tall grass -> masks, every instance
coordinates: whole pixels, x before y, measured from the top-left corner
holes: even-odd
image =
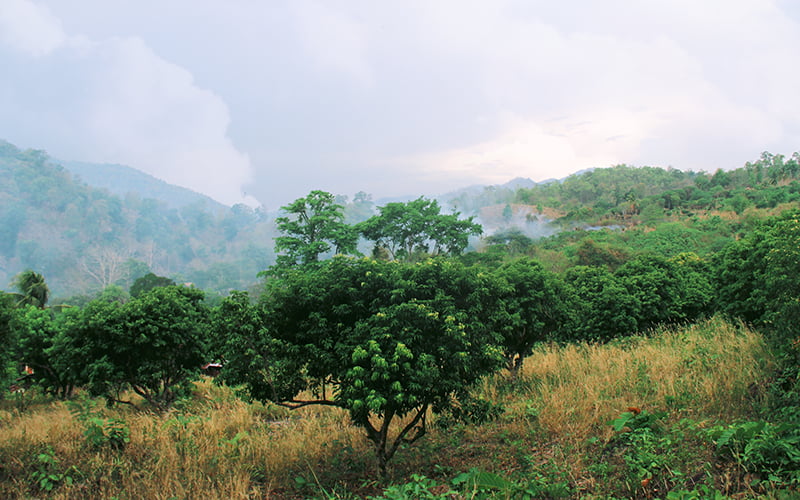
[[[87,400],[68,403],[27,396],[27,401],[0,401],[0,498],[50,497],[55,498],[304,498],[311,493],[297,487],[296,477],[317,478],[328,491],[338,483],[354,488],[374,480],[372,451],[360,430],[351,426],[345,412],[326,407],[309,407],[293,412],[271,405],[243,402],[229,389],[204,380],[197,383],[195,393],[166,414],[151,413],[145,406],[109,408]],[[606,423],[631,407],[666,411],[671,419],[688,418],[709,422],[747,417],[759,404],[758,384],[766,379],[772,362],[760,336],[744,327],[713,318],[697,325],[657,332],[604,345],[579,344],[542,346],[526,361],[519,381],[511,382],[501,373],[479,387],[479,394],[505,406],[507,412],[494,423],[450,429],[434,429],[416,448],[405,450],[396,458],[395,481],[412,472],[428,474],[455,472],[475,466],[498,472],[513,472],[522,456],[535,462],[555,461],[574,483],[586,480],[587,454],[592,452],[584,444],[591,436],[608,440],[613,431]],[[85,434],[88,423],[78,415],[78,407],[100,418],[121,420],[130,431],[128,444],[116,447]],[[52,473],[57,480],[40,483],[44,473]],[[40,458],[41,454],[55,458],[55,463]]]
[[[296,475],[325,463],[343,448],[354,449],[362,455],[370,456],[357,430],[350,426],[344,413],[328,408],[308,408],[291,413],[280,408],[246,403],[234,397],[229,389],[214,386],[208,381],[201,381],[190,402],[164,414],[126,408],[96,410],[99,416],[123,420],[130,430],[130,442],[121,449],[89,443],[83,433],[84,425],[64,402],[51,402],[23,412],[6,410],[0,416],[0,498],[29,498],[47,493],[54,498],[207,498],[211,497],[244,498],[269,496],[271,491],[284,489]],[[43,467],[37,457],[45,452],[57,458],[59,466],[51,471],[71,476],[72,486],[61,480],[49,493],[30,479]]]
[[[605,345],[591,344],[550,345],[541,347],[526,361],[523,374],[528,384],[508,401],[512,406],[521,400],[539,409],[538,423],[554,435],[572,435],[582,440],[610,419],[631,407],[665,410],[682,417],[714,419],[731,419],[745,416],[753,411],[754,397],[753,391],[765,377],[771,365],[770,357],[761,336],[741,325],[732,324],[719,318],[714,318],[698,324],[676,329],[661,329],[644,336],[628,337]]]

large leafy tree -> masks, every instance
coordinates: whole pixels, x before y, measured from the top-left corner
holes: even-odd
[[[186,383],[198,373],[206,355],[208,311],[203,303],[204,293],[196,288],[169,286],[155,288],[124,304],[116,302],[94,301],[87,306],[80,334],[88,359],[87,376],[91,392],[102,395],[113,401],[120,401],[119,392],[128,387],[158,408],[166,408],[173,402]]]
[[[276,218],[277,228],[284,234],[275,239],[275,248],[278,253],[277,262],[278,267],[285,268],[300,264],[308,264],[317,262],[322,254],[330,252],[346,254],[355,253],[358,235],[354,228],[344,223],[344,207],[336,202],[333,194],[317,190],[281,208],[288,215]]]
[[[10,294],[0,292],[0,384],[4,384],[13,375],[13,366],[12,354],[16,344],[16,336],[15,325],[16,317],[15,298]]]
[[[712,291],[708,273],[704,271],[702,262],[695,256],[684,254],[670,260],[650,253],[637,257],[625,264],[617,271],[617,276],[639,303],[640,307],[637,317],[638,329],[645,329],[660,324],[675,323],[694,319],[711,309]]]
[[[496,328],[502,335],[502,344],[508,368],[515,379],[526,356],[530,355],[535,344],[553,338],[555,334],[568,319],[563,282],[537,262],[527,259],[519,259],[503,265],[496,272],[506,286],[502,293],[501,307],[496,317],[499,321]]]
[[[172,286],[176,284],[172,279],[165,277],[159,276],[151,272],[136,279],[130,288],[130,295],[135,298],[148,291],[157,287]]]
[[[566,340],[581,340],[606,341],[618,336],[634,333],[637,329],[641,305],[636,297],[629,292],[621,281],[603,267],[577,266],[568,270],[564,277],[570,297],[570,319],[568,327],[563,330],[567,335]]]
[[[771,291],[767,288],[767,257],[770,247],[766,231],[756,230],[743,239],[729,244],[713,257],[714,277],[716,288],[716,304],[718,309],[730,316],[751,323],[759,323],[765,320],[764,315],[768,311]]]
[[[358,225],[359,232],[367,239],[375,242],[376,249],[388,251],[391,259],[410,261],[415,254],[427,254],[438,255],[442,254],[459,255],[468,246],[469,237],[482,234],[482,226],[473,222],[473,218],[460,219],[458,211],[451,214],[442,214],[437,201],[421,197],[409,202],[394,202],[378,208],[379,213]]]
[[[511,256],[518,255],[523,255],[530,251],[534,243],[533,239],[528,236],[519,228],[513,227],[514,228],[504,229],[482,239],[482,241],[489,245],[490,251],[497,252],[504,252]]]
[[[67,397],[72,395],[73,389],[84,381],[82,369],[86,360],[84,353],[77,342],[79,325],[82,321],[81,311],[76,308],[66,310],[57,314],[50,310],[42,309],[28,304],[18,309],[13,325],[16,340],[13,351],[13,358],[18,362],[33,368],[33,380],[46,391],[59,397]]]
[[[263,401],[279,401],[292,398],[306,386],[302,368],[304,363],[298,359],[287,359],[281,351],[283,345],[270,336],[265,324],[261,306],[253,304],[247,292],[234,291],[212,312],[212,340],[210,350],[212,357],[224,362],[224,369],[216,380],[220,382],[224,382],[233,387],[244,386],[248,396],[252,399]]]
[[[794,332],[800,317],[800,288],[797,277],[800,273],[800,210],[787,212],[774,219],[767,221],[745,238],[729,245],[717,255],[714,261],[718,306],[729,315],[788,333]]]
[[[503,359],[487,320],[498,295],[493,279],[450,261],[432,260],[416,265],[338,257],[314,267],[296,269],[269,283],[262,305],[264,312],[255,316],[240,296],[227,301],[235,322],[227,353],[239,359],[241,351],[247,351],[247,369],[238,371],[253,397],[274,400],[293,409],[314,404],[334,406],[348,410],[354,424],[363,428],[373,444],[381,473],[385,475],[388,462],[403,443],[410,443],[424,435],[427,412],[448,407],[454,397],[499,366]],[[409,417],[394,431],[392,424],[403,417]]]

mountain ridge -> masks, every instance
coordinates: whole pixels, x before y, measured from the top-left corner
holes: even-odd
[[[128,193],[135,193],[144,198],[153,198],[163,202],[170,208],[179,208],[196,203],[204,203],[213,211],[226,210],[227,206],[204,194],[167,182],[131,166],[118,164],[86,162],[82,161],[53,159],[52,161],[61,165],[69,171],[81,181],[91,186],[107,189],[111,193],[124,198]]]

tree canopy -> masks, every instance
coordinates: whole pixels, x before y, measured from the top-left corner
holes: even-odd
[[[12,284],[19,292],[18,296],[20,304],[28,304],[40,308],[44,308],[49,300],[50,293],[49,288],[42,275],[29,269],[22,272],[15,277]]]
[[[327,192],[316,190],[282,208],[287,215],[276,219],[277,227],[284,234],[275,238],[275,248],[278,253],[277,265],[284,268],[300,264],[307,264],[317,262],[321,254],[330,252],[347,254],[355,252],[358,235],[352,227],[344,223],[344,206],[335,203],[335,196]]]
[[[378,208],[379,213],[358,225],[360,233],[367,239],[375,242],[375,247],[388,251],[391,259],[410,260],[415,254],[439,254],[459,255],[468,245],[470,236],[476,236],[482,234],[482,226],[473,222],[473,218],[459,219],[459,213],[443,214],[437,201],[421,197],[409,202],[394,202]]]
[[[563,283],[554,275],[546,270],[537,262],[525,258],[512,261],[498,268],[496,273],[506,286],[501,294],[502,299],[497,312],[495,328],[502,336],[502,344],[508,368],[515,377],[523,363],[525,357],[529,355],[536,344],[554,338],[556,333],[568,319],[568,312]]]
[[[166,277],[158,276],[151,272],[143,276],[136,279],[130,289],[130,295],[135,298],[140,296],[142,294],[157,287],[172,286],[176,283],[171,279]]]
[[[502,358],[496,339],[489,328],[488,316],[495,305],[497,294],[492,279],[453,262],[437,259],[415,264],[337,257],[311,269],[299,269],[271,282],[263,301],[260,325],[235,328],[236,341],[230,342],[226,355],[238,355],[230,349],[252,352],[248,359],[264,363],[261,368],[251,365],[244,380],[253,397],[274,399],[290,408],[318,404],[336,406],[347,410],[355,424],[365,429],[375,448],[380,470],[385,473],[387,463],[403,442],[411,442],[425,434],[425,415],[431,409],[441,409],[450,404],[452,398],[484,376],[496,369]],[[251,323],[254,319],[240,297],[235,297],[226,307],[235,309],[242,323]],[[390,438],[390,426],[395,419],[411,414],[411,420]],[[317,396],[309,399],[300,396],[300,387],[310,390]],[[302,373],[305,380],[303,387],[298,385],[297,373]],[[289,382],[279,380],[282,374],[290,374]]]
[[[207,347],[208,311],[202,302],[204,295],[199,289],[177,286],[155,288],[124,304],[117,302],[94,301],[85,308],[83,321],[77,333],[77,341],[86,356],[86,377],[91,393],[104,396],[113,401],[119,401],[121,391],[128,387],[155,406],[161,408],[168,406],[174,401],[183,385],[198,373],[205,359]]]

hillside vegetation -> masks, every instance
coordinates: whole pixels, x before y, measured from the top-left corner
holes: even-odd
[[[459,492],[454,498],[524,498],[519,492],[528,491],[529,497],[657,497],[673,489],[695,490],[700,483],[719,490],[756,494],[741,467],[713,443],[720,423],[755,419],[769,397],[762,383],[771,373],[772,363],[760,334],[715,318],[692,327],[660,331],[608,345],[580,344],[538,347],[518,380],[511,384],[502,374],[485,381],[476,393],[503,405],[505,411],[494,421],[470,425],[437,418],[428,440],[404,454],[394,467],[393,479],[414,478],[406,493],[386,498],[433,498],[449,489]],[[125,407],[108,409],[80,397],[67,402],[44,400],[30,395],[11,398],[0,413],[0,491],[5,498],[25,498],[45,494],[58,498],[191,498],[215,496],[234,498],[355,498],[381,494],[385,486],[375,480],[368,445],[341,410],[319,407],[290,412],[278,407],[240,401],[227,387],[216,387],[204,379],[166,415]],[[482,485],[451,484],[457,474],[474,469],[502,474],[501,487],[478,492]],[[617,423],[626,418],[631,430],[616,430]],[[629,407],[642,411],[631,418]]]
[[[261,214],[241,204],[222,210],[201,200],[179,208],[170,208],[166,202],[131,194],[121,197],[79,182],[65,169],[41,151],[31,150],[21,151],[9,143],[0,142],[0,282],[7,284],[18,273],[27,268],[45,274],[55,294],[62,298],[72,295],[97,293],[112,284],[127,289],[135,279],[151,272],[168,276],[180,282],[190,281],[211,291],[245,287],[253,282],[256,273],[271,263],[272,248],[270,224]]]
[[[238,498],[504,499],[563,498],[793,498],[800,483],[800,340],[795,329],[800,316],[800,156],[765,155],[740,169],[712,174],[623,166],[580,173],[558,182],[467,190],[442,200],[420,198],[377,205],[366,192],[349,199],[316,190],[284,207],[274,219],[238,206],[214,216],[203,210],[167,209],[157,201],[116,197],[77,183],[42,153],[7,147],[1,164],[7,184],[2,216],[22,224],[2,226],[11,238],[3,253],[7,270],[31,262],[51,239],[60,264],[26,269],[9,276],[11,291],[0,296],[0,381],[12,390],[0,396],[0,494],[12,498],[189,498],[222,495]],[[85,294],[58,301],[50,295],[51,274],[60,280],[108,276]],[[241,263],[257,247],[251,238],[269,227],[269,258]],[[168,260],[138,260],[157,242]],[[122,271],[112,266],[108,251],[124,254]],[[151,272],[179,263],[187,274]],[[200,279],[212,270],[221,274],[209,288]],[[172,254],[178,238],[192,252]],[[247,275],[228,276],[228,265]]]
[[[128,193],[123,185],[114,185],[114,193],[87,185],[41,150],[21,150],[3,140],[0,149],[0,283],[9,283],[17,273],[30,268],[45,275],[55,296],[64,299],[79,295],[93,297],[111,284],[127,289],[138,278],[150,272],[218,293],[257,286],[256,274],[275,263],[275,215],[242,205],[223,207],[198,196],[190,198],[180,189],[137,190],[136,186],[163,186],[161,182],[143,175],[122,177],[134,179]],[[592,258],[614,260],[651,249],[668,256],[687,250],[703,255],[719,249],[767,213],[775,215],[800,199],[798,158],[765,153],[759,159],[738,169],[710,174],[649,167],[620,166],[582,172],[562,180],[533,185],[517,181],[501,186],[469,189],[440,197],[441,203],[477,220],[483,227],[483,239],[472,238],[470,248],[490,252],[503,244],[505,253],[531,255],[558,269]],[[360,222],[375,214],[376,206],[370,194],[359,192],[352,198],[337,196],[349,224]],[[97,184],[103,169],[123,167],[72,163]],[[105,177],[121,177],[106,171]]]

